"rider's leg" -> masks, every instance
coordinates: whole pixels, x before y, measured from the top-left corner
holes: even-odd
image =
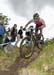
[[[40,29],[40,43],[43,44],[44,44],[44,37],[42,33],[42,29]]]
[[[41,40],[42,33],[42,29],[40,27],[39,31],[40,29],[40,33],[38,35],[38,39]]]
[[[37,37],[38,33],[38,26],[36,26],[35,29],[35,34]]]
[[[40,39],[44,41],[44,37],[42,33],[42,29],[40,27],[40,38],[41,38],[43,39]]]
[[[40,28],[40,35],[42,35],[42,28]]]

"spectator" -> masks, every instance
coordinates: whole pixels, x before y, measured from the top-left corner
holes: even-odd
[[[18,29],[17,40],[15,45],[17,46],[17,44],[20,40],[21,39],[23,38],[23,27],[21,25],[19,31]]]
[[[3,22],[3,20],[0,20],[0,45],[3,41],[4,34],[5,32],[5,28]]]
[[[11,30],[11,42],[14,42],[16,39],[17,34],[17,30],[16,27],[17,29],[17,24],[14,24],[14,25]]]

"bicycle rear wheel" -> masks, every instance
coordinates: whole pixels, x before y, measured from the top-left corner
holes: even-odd
[[[33,52],[34,48],[34,44],[32,40],[30,38],[26,37],[21,41],[20,48],[20,56],[27,59],[27,58],[31,57],[34,51]]]

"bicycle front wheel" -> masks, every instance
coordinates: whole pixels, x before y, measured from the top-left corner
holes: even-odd
[[[20,48],[20,56],[26,58],[27,58],[31,57],[34,51],[33,52],[34,48],[34,44],[32,40],[30,38],[26,37],[21,41]]]

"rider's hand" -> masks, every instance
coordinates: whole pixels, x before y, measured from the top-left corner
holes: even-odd
[[[23,28],[23,30],[26,30],[26,28]]]

